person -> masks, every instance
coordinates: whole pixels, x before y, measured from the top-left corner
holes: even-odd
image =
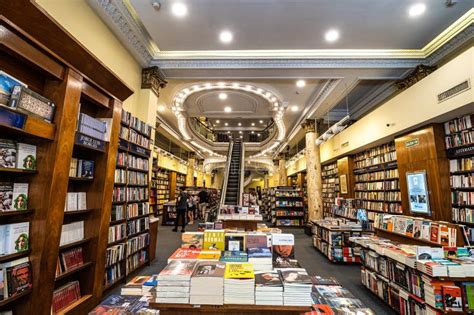
[[[205,216],[205,212],[207,208],[209,199],[209,196],[207,191],[204,187],[198,194],[199,202],[199,213],[198,215],[199,219],[204,220]]]
[[[188,205],[187,212],[188,220],[189,224],[193,224],[194,217],[194,213],[196,209],[196,200],[194,196],[189,196],[188,199]]]
[[[181,232],[185,232],[186,217],[187,205],[188,196],[185,192],[183,187],[179,187],[179,191],[180,191],[176,205],[176,210],[177,214],[176,216],[175,223],[173,231],[177,232],[178,227],[180,219],[182,220],[181,226],[182,226]]]

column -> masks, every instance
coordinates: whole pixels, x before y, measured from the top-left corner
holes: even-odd
[[[264,189],[270,188],[269,187],[269,175],[264,175]]]
[[[281,186],[287,186],[287,178],[286,161],[286,155],[282,153],[278,155],[278,185]]]
[[[199,159],[201,160],[198,160],[198,166],[196,182],[196,186],[199,187],[204,187],[204,172],[202,168],[202,164],[203,160]]]
[[[186,177],[185,186],[187,187],[191,187],[195,186],[194,179],[194,172],[195,168],[196,156],[194,152],[190,152],[188,156],[188,161]]]
[[[305,135],[306,143],[305,155],[307,166],[307,175],[306,173],[307,186],[308,214],[309,220],[321,219],[323,218],[322,195],[322,186],[321,169],[320,150],[319,145],[316,145],[317,134],[316,129],[316,121],[312,119],[307,119],[302,125],[306,133]]]

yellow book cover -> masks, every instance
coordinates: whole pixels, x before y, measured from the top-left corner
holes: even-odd
[[[253,264],[249,263],[226,263],[225,276],[226,279],[253,279],[254,277],[254,273]]]
[[[224,251],[225,249],[225,231],[223,230],[205,230],[204,235],[204,236],[203,250],[217,250]]]
[[[217,250],[202,250],[199,254],[197,258],[199,260],[219,260],[221,255],[221,251]]]

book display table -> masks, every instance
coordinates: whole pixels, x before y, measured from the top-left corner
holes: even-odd
[[[153,309],[159,309],[161,315],[166,315],[171,314],[175,315],[194,314],[227,314],[231,315],[252,314],[257,314],[262,315],[266,314],[291,315],[299,314],[310,311],[310,307],[292,306],[278,306],[256,305],[245,305],[229,304],[220,306],[210,305],[175,304],[170,304],[150,303],[149,307]]]
[[[246,231],[256,231],[257,229],[257,223],[261,221],[253,220],[223,220],[223,228],[226,229],[243,229]]]

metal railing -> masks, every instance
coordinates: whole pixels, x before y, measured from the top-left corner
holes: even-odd
[[[229,148],[228,153],[227,160],[224,172],[224,176],[221,193],[220,206],[223,206],[225,203],[226,194],[227,190],[228,180],[231,162],[232,153],[233,149],[233,141],[229,143]]]
[[[242,141],[241,148],[241,163],[239,172],[239,176],[240,182],[239,180],[238,199],[239,200],[238,204],[240,207],[243,203],[243,199],[242,201],[243,196],[244,182],[244,171],[245,165],[244,161],[245,155],[245,147],[243,142]]]

